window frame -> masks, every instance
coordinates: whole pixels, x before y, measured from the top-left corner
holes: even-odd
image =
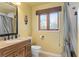
[[[49,14],[52,13],[55,13],[53,12],[49,12],[51,13],[46,13],[40,14],[38,16],[38,30],[40,30],[41,32],[41,30],[54,31],[58,31],[59,29],[59,19],[60,21],[59,16],[59,12],[56,13],[58,13],[57,22],[57,29],[50,29],[50,18]],[[47,18],[46,23],[47,26],[46,29],[41,29],[40,25],[41,21],[40,23],[40,17],[41,15],[45,15],[46,14],[47,16],[46,20]]]

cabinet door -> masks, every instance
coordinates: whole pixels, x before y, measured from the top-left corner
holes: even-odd
[[[24,57],[25,56],[25,52],[26,52],[25,46],[19,49],[18,50],[17,56],[20,57]]]
[[[28,47],[26,49],[27,57],[31,57],[32,56],[31,51],[31,44],[29,44],[25,47]]]

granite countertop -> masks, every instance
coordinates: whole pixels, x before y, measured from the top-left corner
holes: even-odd
[[[12,39],[4,41],[0,41],[0,49],[4,48],[11,45],[24,41],[31,39],[29,38],[26,39],[22,38],[24,39],[20,38],[22,39],[19,38],[17,39]]]

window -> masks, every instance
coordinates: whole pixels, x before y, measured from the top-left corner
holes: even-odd
[[[55,13],[42,14],[39,15],[39,30],[57,30],[58,28],[58,15],[59,17],[58,12],[53,12]]]
[[[46,23],[47,17],[47,15],[40,15],[40,29],[48,29],[46,28],[47,26],[47,21]]]
[[[38,21],[39,25],[39,27],[38,25],[40,31],[41,30],[58,30],[59,28],[59,11],[61,11],[61,6],[58,7],[50,8],[36,11],[36,15],[38,15],[39,19],[38,18],[39,22]]]
[[[50,13],[49,16],[49,29],[58,29],[58,24],[59,26],[58,21],[58,15],[59,17],[58,12],[53,12],[55,13]]]

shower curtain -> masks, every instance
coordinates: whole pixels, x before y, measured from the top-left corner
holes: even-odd
[[[76,19],[76,15],[75,15],[76,10],[78,10],[75,8],[75,9],[73,9],[74,6],[73,6],[73,3],[69,3],[69,6],[68,3],[65,3],[65,7],[67,8],[65,9],[66,15],[65,17],[67,18],[65,19],[67,21],[67,24],[66,24],[65,28],[67,28],[67,32],[66,32],[66,35],[64,36],[69,37],[65,39],[66,40],[65,42],[68,43],[69,42],[69,44],[68,45],[65,44],[65,46],[68,46],[69,45],[69,50],[70,50],[70,52],[74,52],[74,56],[77,50],[76,49],[77,49],[77,19]],[[66,47],[66,50],[68,50]],[[69,33],[67,34],[67,33]],[[65,29],[66,30],[66,29]],[[67,41],[67,42],[66,41]]]

